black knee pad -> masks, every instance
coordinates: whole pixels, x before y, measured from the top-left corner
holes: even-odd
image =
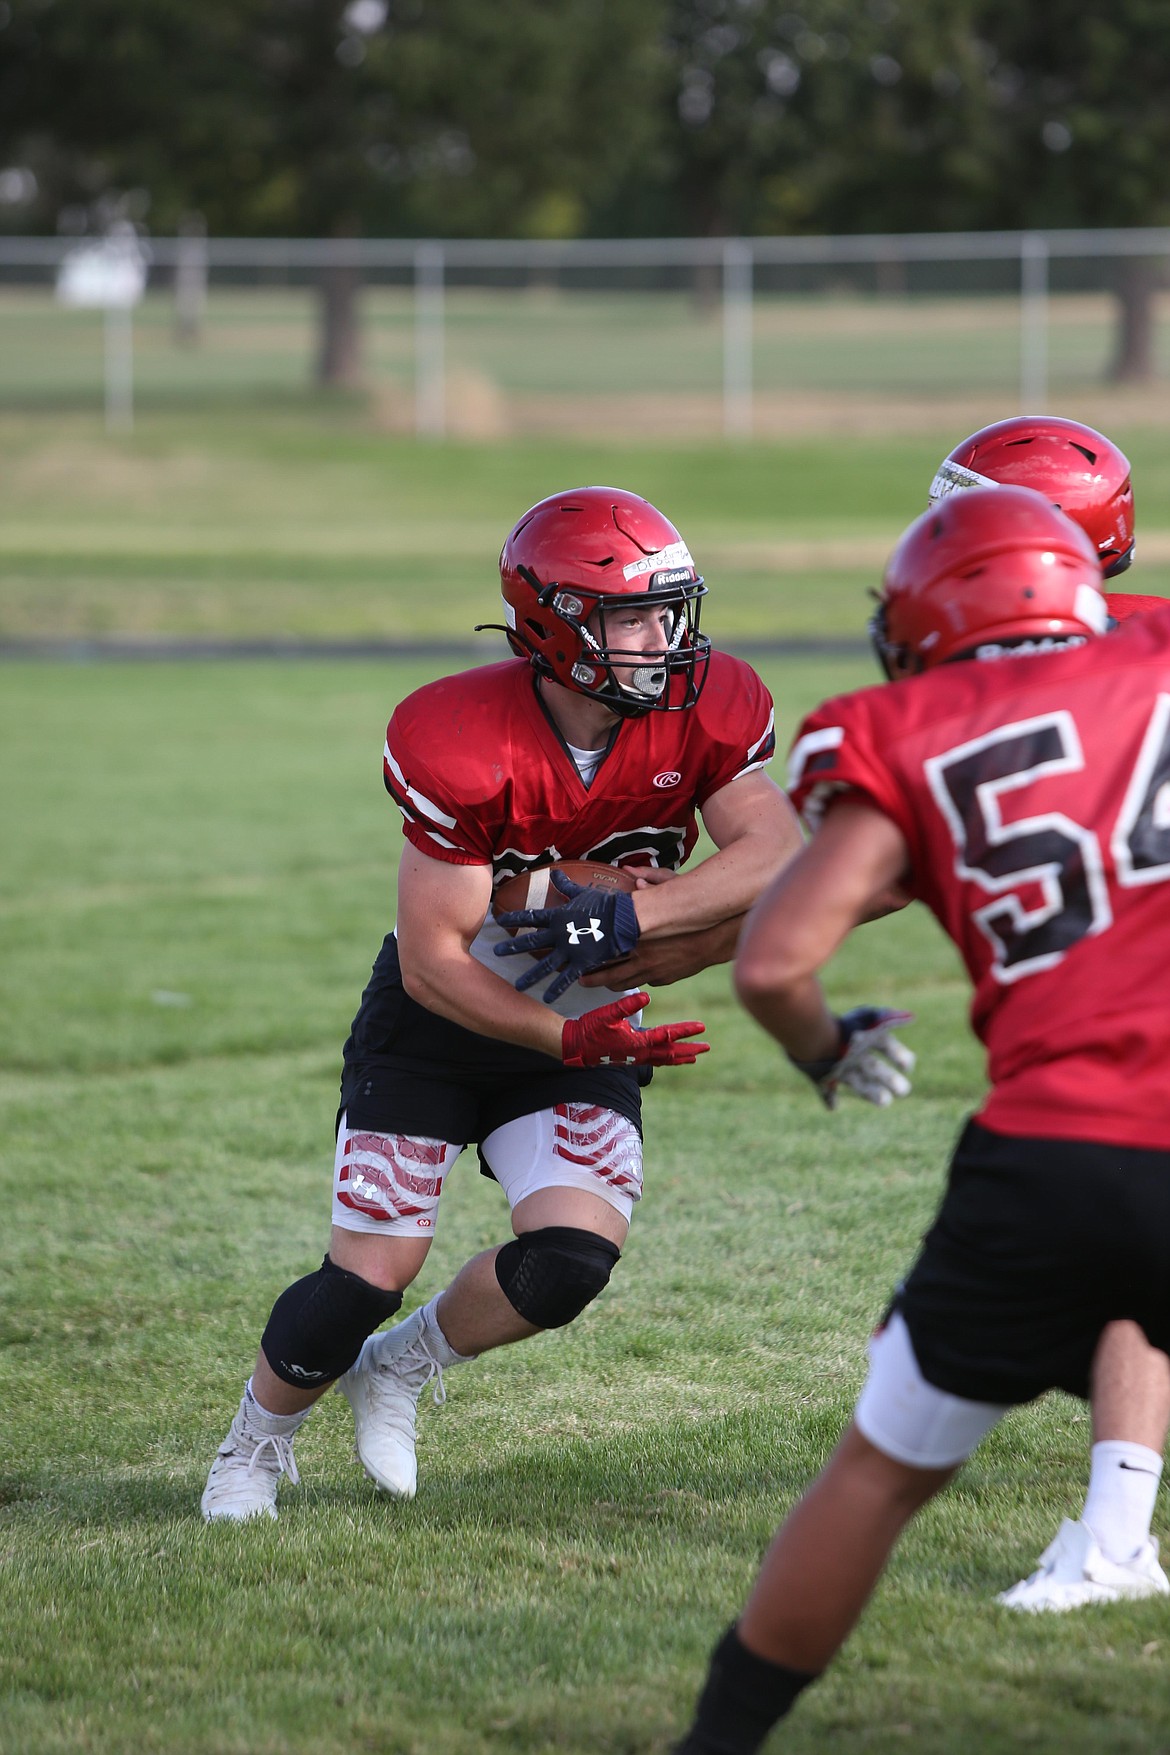
[[[384,1290],[335,1265],[326,1253],[320,1269],[290,1286],[275,1302],[260,1343],[264,1356],[276,1376],[294,1387],[307,1388],[325,1384],[346,1372],[356,1359],[366,1338],[383,1322],[396,1313],[402,1304],[402,1292]]]
[[[585,1230],[569,1227],[547,1227],[526,1234],[502,1247],[494,1260],[498,1283],[519,1315],[541,1329],[561,1327],[573,1321],[607,1285],[613,1267],[620,1258],[620,1250],[606,1239]]]

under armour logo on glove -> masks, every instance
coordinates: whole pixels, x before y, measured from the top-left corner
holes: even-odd
[[[570,898],[565,904],[550,908],[515,910],[498,915],[499,924],[509,929],[526,928],[538,929],[494,946],[497,956],[546,953],[538,964],[515,982],[516,991],[525,991],[550,974],[555,977],[541,996],[546,1004],[555,1000],[579,977],[628,955],[637,944],[641,932],[631,896],[623,891],[605,891],[577,884],[555,868],[551,875],[559,891]]]
[[[805,1062],[789,1055],[789,1060],[815,1084],[828,1110],[836,1109],[840,1089],[844,1088],[876,1106],[888,1106],[894,1098],[907,1096],[912,1088],[906,1075],[915,1067],[916,1057],[893,1033],[893,1027],[912,1023],[914,1014],[889,1008],[859,1007],[838,1018],[839,1044],[836,1056]]]

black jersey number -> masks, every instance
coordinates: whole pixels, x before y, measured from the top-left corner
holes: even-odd
[[[1074,772],[1085,768],[1080,738],[1070,712],[1059,711],[997,729],[925,763],[928,781],[956,842],[956,869],[995,898],[976,912],[975,919],[996,950],[993,971],[1005,983],[1054,964],[1082,937],[1103,931],[1113,922],[1099,837],[1058,811],[1003,824],[1001,796],[1046,775]],[[1109,845],[1116,881],[1125,889],[1170,881],[1170,693],[1157,696]],[[1015,891],[1027,883],[1040,887],[1041,905],[1027,910]]]
[[[1104,931],[1113,921],[1098,835],[1056,811],[1003,823],[1002,797],[1043,777],[1083,770],[1084,758],[1075,722],[1066,710],[1003,726],[925,763],[929,785],[955,839],[957,871],[993,897],[973,917],[994,948],[993,973],[1004,983],[1055,965],[1080,938]],[[1029,908],[1017,893],[1025,884],[1039,890],[1039,901]]]

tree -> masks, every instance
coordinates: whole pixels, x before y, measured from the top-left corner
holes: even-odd
[[[569,236],[579,234],[852,232],[1170,224],[1170,106],[1163,101],[1170,22],[1164,0],[1050,0],[1042,9],[1010,0],[557,0],[199,0],[1,0],[0,156],[37,173],[40,204],[19,217],[51,228],[64,208],[124,203],[166,232],[197,210],[212,234]],[[358,374],[357,275],[338,268],[322,277],[319,373],[326,382],[353,382]],[[1160,270],[1143,260],[1118,264],[1118,377],[1146,376],[1152,365],[1152,296]]]
[[[1020,5],[1018,0],[871,0],[864,6],[833,0],[795,0],[670,0],[666,41],[672,70],[661,193],[675,229],[722,233],[1140,226],[1170,223],[1170,107],[1165,100],[1170,24],[1167,0],[1051,0],[1043,8]],[[1152,371],[1153,296],[1164,269],[1148,257],[1119,262],[1114,279],[1120,317],[1113,376],[1139,379]]]
[[[986,224],[1014,226],[1155,226],[1170,223],[1170,107],[1166,100],[1167,69],[1170,64],[1170,8],[1161,0],[1050,0],[1042,9],[1020,6],[1012,0],[983,0],[978,13],[1000,120],[995,153],[997,198],[990,204]],[[1153,295],[1164,279],[1165,265],[1147,257],[1119,261],[1114,279],[1120,319],[1112,375],[1116,380],[1143,380],[1153,375]]]
[[[531,0],[486,7],[471,0],[359,0],[86,0],[13,0],[0,87],[0,150],[34,166],[40,182],[40,221],[52,224],[62,208],[141,191],[156,230],[173,230],[192,209],[203,213],[210,233],[345,237],[361,235],[571,235],[641,150],[653,125],[651,93],[660,67],[655,31],[661,0],[566,0],[556,8]],[[357,275],[340,267],[322,276],[319,375],[327,383],[354,382],[358,371]]]
[[[848,0],[803,0],[798,15],[789,0],[670,0],[663,42],[671,76],[664,95],[663,137],[656,168],[662,214],[669,229],[713,235],[823,231],[924,230],[978,224],[991,176],[981,155],[989,114],[983,62],[970,25],[971,0],[872,0],[864,8]],[[621,207],[630,212],[632,191],[622,190]]]

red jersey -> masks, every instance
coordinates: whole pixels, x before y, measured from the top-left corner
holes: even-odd
[[[1105,596],[1108,612],[1114,622],[1121,623],[1133,616],[1166,608],[1170,600],[1162,596],[1145,595],[1128,592],[1106,592]]]
[[[805,720],[792,753],[792,797],[813,826],[834,794],[855,790],[890,817],[906,839],[912,875],[908,888],[932,910],[959,950],[974,985],[971,1024],[986,1047],[992,1091],[978,1119],[997,1132],[1166,1149],[1170,1143],[1170,853],[1170,606],[1136,617],[1117,633],[1066,651],[985,662],[970,660],[828,702]]]
[[[494,883],[555,859],[590,859],[612,864],[649,864],[675,870],[687,858],[697,837],[696,808],[733,779],[764,765],[775,751],[772,698],[748,664],[724,654],[712,653],[705,687],[696,706],[685,711],[652,713],[619,721],[615,737],[587,789],[563,739],[540,702],[529,661],[511,660],[432,682],[407,698],[395,711],[386,734],[384,784],[403,813],[405,835],[426,854],[447,862],[492,865]]]
[[[711,653],[706,682],[697,704],[682,712],[653,712],[619,721],[612,741],[587,788],[559,731],[541,704],[534,671],[526,659],[504,661],[427,684],[399,705],[388,727],[384,757],[385,785],[401,811],[406,838],[431,858],[460,864],[491,865],[494,885],[523,871],[561,860],[589,859],[616,865],[682,866],[697,838],[696,809],[731,781],[766,764],[776,748],[771,697],[751,666],[725,654]],[[492,947],[505,933],[489,915],[470,950],[495,973],[515,981],[525,967],[521,958],[496,959]],[[553,1008],[570,1016],[609,1002],[613,995],[572,986]]]

